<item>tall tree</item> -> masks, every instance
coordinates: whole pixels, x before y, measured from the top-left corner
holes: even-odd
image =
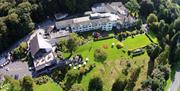
[[[100,77],[95,77],[91,79],[89,83],[88,90],[89,91],[103,91],[103,82]]]
[[[145,16],[145,17],[154,11],[154,3],[150,0],[142,0],[140,4],[140,8],[141,6],[140,11],[141,15]]]
[[[32,77],[26,76],[23,78],[21,85],[22,83],[22,88],[26,91],[33,91],[34,83]]]
[[[139,12],[140,6],[137,1],[138,0],[131,0],[129,1],[124,5],[132,12],[130,13]]]

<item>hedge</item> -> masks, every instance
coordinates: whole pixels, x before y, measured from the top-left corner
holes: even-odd
[[[110,39],[114,38],[114,36],[109,36],[107,37],[103,37],[96,39],[98,38],[94,38],[94,41],[99,41],[103,40]]]

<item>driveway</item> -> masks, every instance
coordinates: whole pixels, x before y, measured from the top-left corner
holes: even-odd
[[[177,91],[180,86],[180,67],[176,72],[175,76],[171,83],[170,87],[168,91]]]
[[[18,79],[20,79],[24,77],[25,76],[31,76],[32,75],[31,70],[30,72],[28,66],[27,62],[22,62],[18,61],[20,62],[14,62],[9,64],[3,68],[0,69],[0,73],[3,75],[8,75],[14,77],[16,76],[14,75],[18,75]],[[2,79],[1,77],[0,81]]]

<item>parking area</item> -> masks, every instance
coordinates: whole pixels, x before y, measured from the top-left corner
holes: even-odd
[[[24,77],[25,76],[31,76],[32,74],[30,70],[29,72],[29,70],[27,62],[23,62],[17,61],[18,62],[14,62],[9,64],[2,68],[0,68],[0,73],[3,75],[8,75],[13,77],[17,79],[20,79]],[[0,80],[2,79],[4,78],[0,78]]]

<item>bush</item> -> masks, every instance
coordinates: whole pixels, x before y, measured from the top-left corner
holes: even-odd
[[[35,83],[38,85],[46,84],[49,80],[50,79],[46,76],[42,76],[40,77],[35,79]]]
[[[106,60],[107,58],[107,54],[103,49],[99,48],[95,50],[94,57],[96,61],[101,61],[102,62]]]
[[[27,55],[26,51],[27,53],[27,47],[28,49],[27,43],[23,42],[16,48],[14,50],[13,48],[12,55],[15,60],[17,59],[21,59],[26,57]]]
[[[122,68],[122,72],[126,77],[128,74],[128,68],[124,68],[123,70]]]
[[[82,85],[78,84],[74,84],[70,90],[71,91],[85,91]]]
[[[84,74],[86,71],[84,67],[81,67],[79,70],[80,74]]]
[[[108,45],[106,44],[104,44],[103,47],[104,49],[108,49]]]
[[[117,49],[119,49],[123,47],[124,47],[123,43],[119,43],[116,45]]]

